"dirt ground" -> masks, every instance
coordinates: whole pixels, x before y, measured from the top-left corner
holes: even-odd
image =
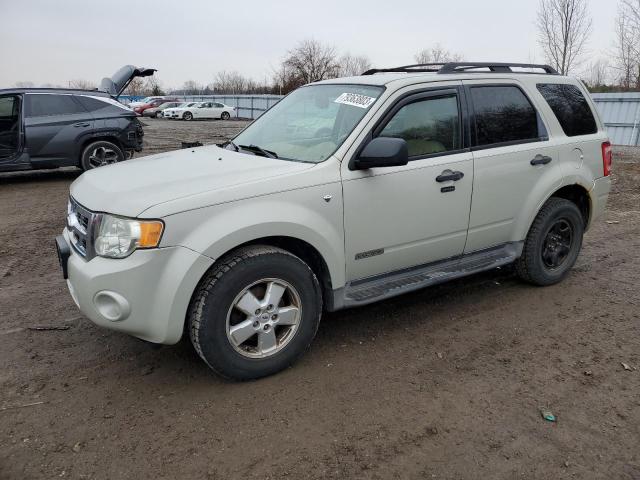
[[[273,377],[250,383],[228,383],[214,376],[186,343],[154,349],[142,341],[95,327],[75,309],[58,267],[52,239],[63,229],[68,187],[79,173],[72,170],[0,174],[0,479],[232,479],[415,479],[640,479],[640,151],[616,152],[614,183],[608,212],[587,235],[578,263],[567,280],[553,287],[535,288],[519,282],[507,268],[402,296],[372,306],[326,315],[310,352],[295,366]],[[178,147],[181,140],[216,143],[242,126],[241,122],[177,122],[146,120],[147,153]],[[540,409],[547,409],[557,416],[557,424],[543,420]],[[60,330],[31,330],[38,326],[56,327]]]

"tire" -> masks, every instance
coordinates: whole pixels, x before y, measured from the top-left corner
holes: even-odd
[[[185,112],[182,117],[184,121],[191,121],[193,118],[193,114],[190,112]]]
[[[102,166],[120,162],[124,160],[125,156],[121,149],[114,143],[107,141],[97,141],[91,143],[84,148],[81,157],[81,168],[85,171]]]
[[[581,248],[584,231],[584,222],[581,212],[573,202],[562,198],[552,197],[541,208],[530,229],[524,244],[522,255],[516,262],[516,270],[520,278],[529,283],[540,286],[546,286],[558,283],[565,278],[575,263]]]
[[[202,279],[192,298],[187,318],[191,341],[196,351],[215,373],[223,377],[236,380],[249,380],[271,375],[288,367],[306,351],[316,334],[322,310],[322,296],[318,280],[308,265],[299,258],[284,250],[269,246],[252,246],[239,249],[222,258]],[[268,305],[269,298],[280,299],[276,305]],[[234,338],[233,331],[242,338]],[[276,294],[282,290],[281,298]]]
[[[228,120],[230,119],[230,115],[229,112],[225,112],[227,111],[223,112],[222,111],[221,118],[223,120]]]

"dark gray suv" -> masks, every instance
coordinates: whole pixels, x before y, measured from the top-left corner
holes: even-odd
[[[137,118],[137,114],[116,100],[133,78],[153,75],[156,70],[133,67],[129,65],[122,68],[111,77],[103,79],[99,90],[43,89],[38,88],[0,89],[0,171],[10,171],[68,166],[76,166],[86,170],[121,161],[142,150],[143,128]]]

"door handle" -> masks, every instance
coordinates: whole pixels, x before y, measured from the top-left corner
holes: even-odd
[[[86,127],[90,126],[90,124],[85,122],[80,122],[72,125],[75,127]]]
[[[459,171],[455,171],[449,170],[448,169],[443,171],[440,175],[436,177],[436,181],[440,183],[448,181],[458,181],[464,177],[463,173]]]
[[[545,156],[538,154],[530,162],[530,164],[534,166],[537,165],[545,165],[551,162],[552,158],[548,156]]]

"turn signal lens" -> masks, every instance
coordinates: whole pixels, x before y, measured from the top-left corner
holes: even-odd
[[[138,248],[151,248],[156,247],[159,243],[162,234],[163,228],[163,224],[158,221],[154,222],[140,222],[140,238],[138,242]]]

